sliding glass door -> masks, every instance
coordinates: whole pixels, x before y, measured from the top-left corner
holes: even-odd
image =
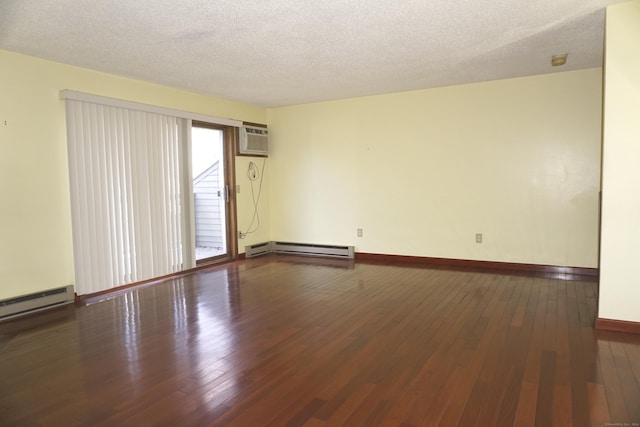
[[[236,253],[236,246],[235,201],[232,196],[231,189],[235,187],[234,180],[233,147],[235,140],[235,130],[231,127],[198,122],[193,122],[191,134],[191,151],[193,206],[192,220],[194,232],[194,249],[196,265],[221,261],[234,257]]]
[[[237,255],[236,222],[236,207],[233,189],[235,185],[234,148],[237,141],[237,131],[242,122],[180,111],[71,91],[61,91],[66,104],[67,136],[76,292],[81,296],[176,273],[199,265],[233,258]]]

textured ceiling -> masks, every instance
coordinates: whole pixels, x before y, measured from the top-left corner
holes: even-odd
[[[0,48],[60,62],[233,100],[269,107],[410,90],[602,66],[604,7],[620,0],[406,0],[395,2],[387,0],[269,0],[0,0]],[[567,64],[559,68],[550,66],[550,56],[556,53],[569,53]]]

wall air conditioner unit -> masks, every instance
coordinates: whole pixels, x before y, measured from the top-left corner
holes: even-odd
[[[265,128],[249,126],[244,125],[240,130],[239,153],[245,155],[264,156],[268,156],[268,130]]]

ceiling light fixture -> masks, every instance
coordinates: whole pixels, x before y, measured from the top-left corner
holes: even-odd
[[[551,65],[554,66],[560,66],[565,65],[567,58],[568,54],[564,53],[565,54],[561,54],[553,55],[551,59]]]

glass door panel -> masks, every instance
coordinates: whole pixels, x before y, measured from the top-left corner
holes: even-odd
[[[231,229],[234,223],[230,215],[229,182],[232,168],[229,164],[234,158],[228,154],[232,143],[227,136],[232,135],[232,130],[222,126],[211,125],[197,122],[193,124],[191,139],[193,194],[193,222],[195,230],[195,256],[197,264],[224,259],[234,256],[230,243]]]

